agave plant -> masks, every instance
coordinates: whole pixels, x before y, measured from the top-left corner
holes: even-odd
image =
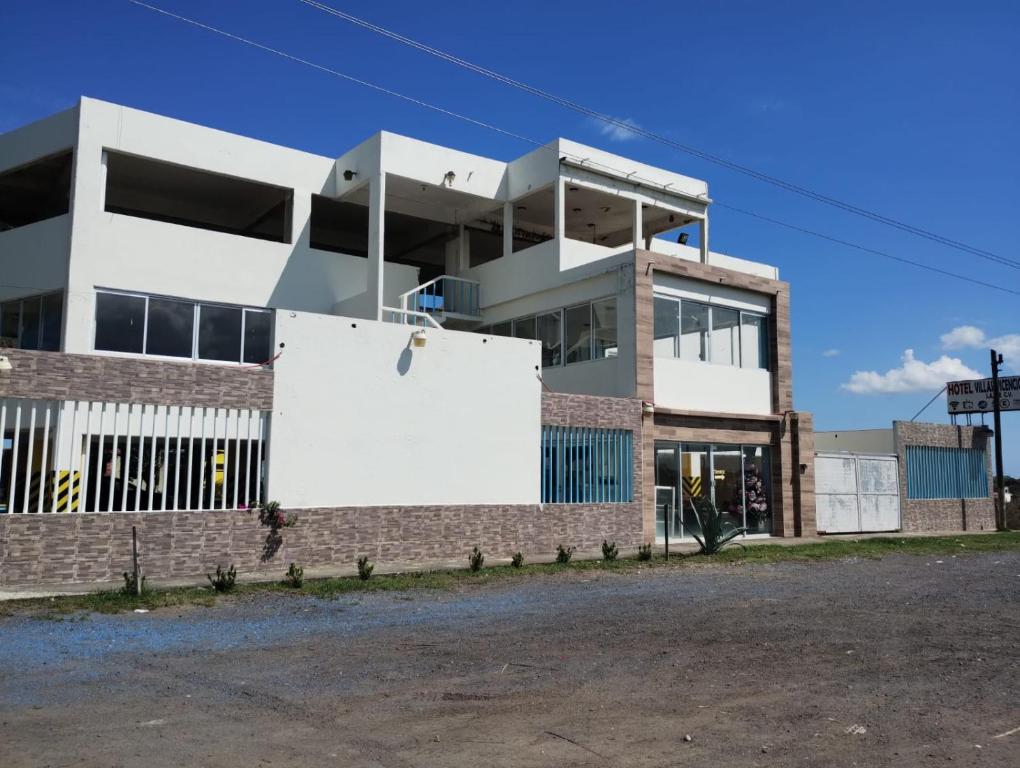
[[[688,531],[698,541],[702,554],[709,555],[717,553],[726,545],[730,543],[735,543],[744,546],[738,542],[733,542],[736,538],[750,529],[743,527],[738,527],[725,520],[715,505],[709,498],[701,497],[693,500],[691,507],[695,517],[699,523],[700,533],[689,527]]]

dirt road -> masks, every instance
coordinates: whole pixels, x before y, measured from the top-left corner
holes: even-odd
[[[561,575],[439,593],[362,594],[331,600],[265,595],[208,608],[57,620],[17,616],[0,619],[0,766],[18,766],[543,766],[829,766],[1020,765],[1020,733],[994,738],[1020,725],[1020,553],[936,558],[893,556],[887,559]]]

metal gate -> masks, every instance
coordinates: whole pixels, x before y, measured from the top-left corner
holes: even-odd
[[[899,486],[897,457],[884,455],[832,454],[816,454],[816,485],[817,530],[821,533],[846,533],[895,531],[901,528]]]

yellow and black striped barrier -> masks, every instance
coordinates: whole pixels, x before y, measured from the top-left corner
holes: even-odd
[[[43,512],[49,512],[53,508],[57,512],[79,512],[81,475],[78,471],[58,470],[49,473],[52,479],[43,500]],[[28,512],[37,512],[39,508],[39,498],[42,486],[42,479],[43,473],[37,471],[32,474],[30,482]],[[53,503],[54,493],[56,497],[56,503],[55,508]]]
[[[689,498],[698,498],[702,496],[702,478],[699,476],[683,476],[683,487],[685,492]]]

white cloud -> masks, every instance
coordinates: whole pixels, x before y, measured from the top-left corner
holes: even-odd
[[[943,349],[951,350],[975,347],[983,345],[986,337],[984,331],[974,326],[965,325],[953,328],[950,332],[944,334],[940,337]]]
[[[966,366],[959,358],[953,358],[945,355],[929,363],[916,359],[912,349],[907,349],[904,353],[901,366],[882,373],[875,371],[858,371],[841,387],[856,394],[883,394],[934,391],[944,386],[947,381],[962,379],[981,378],[982,375]]]
[[[838,356],[842,353],[839,349],[832,348],[825,350],[821,353],[823,357],[830,358]]]
[[[974,326],[958,326],[940,337],[944,349],[951,349],[978,348],[993,349],[1002,354],[1007,366],[1014,371],[1020,371],[1020,334],[1006,334],[998,337],[988,338],[983,330]]]
[[[598,125],[601,134],[607,137],[612,141],[623,142],[638,139],[640,135],[630,130],[626,126],[637,128],[641,127],[636,121],[631,118],[613,118],[617,123],[608,123],[604,121],[593,118]]]

